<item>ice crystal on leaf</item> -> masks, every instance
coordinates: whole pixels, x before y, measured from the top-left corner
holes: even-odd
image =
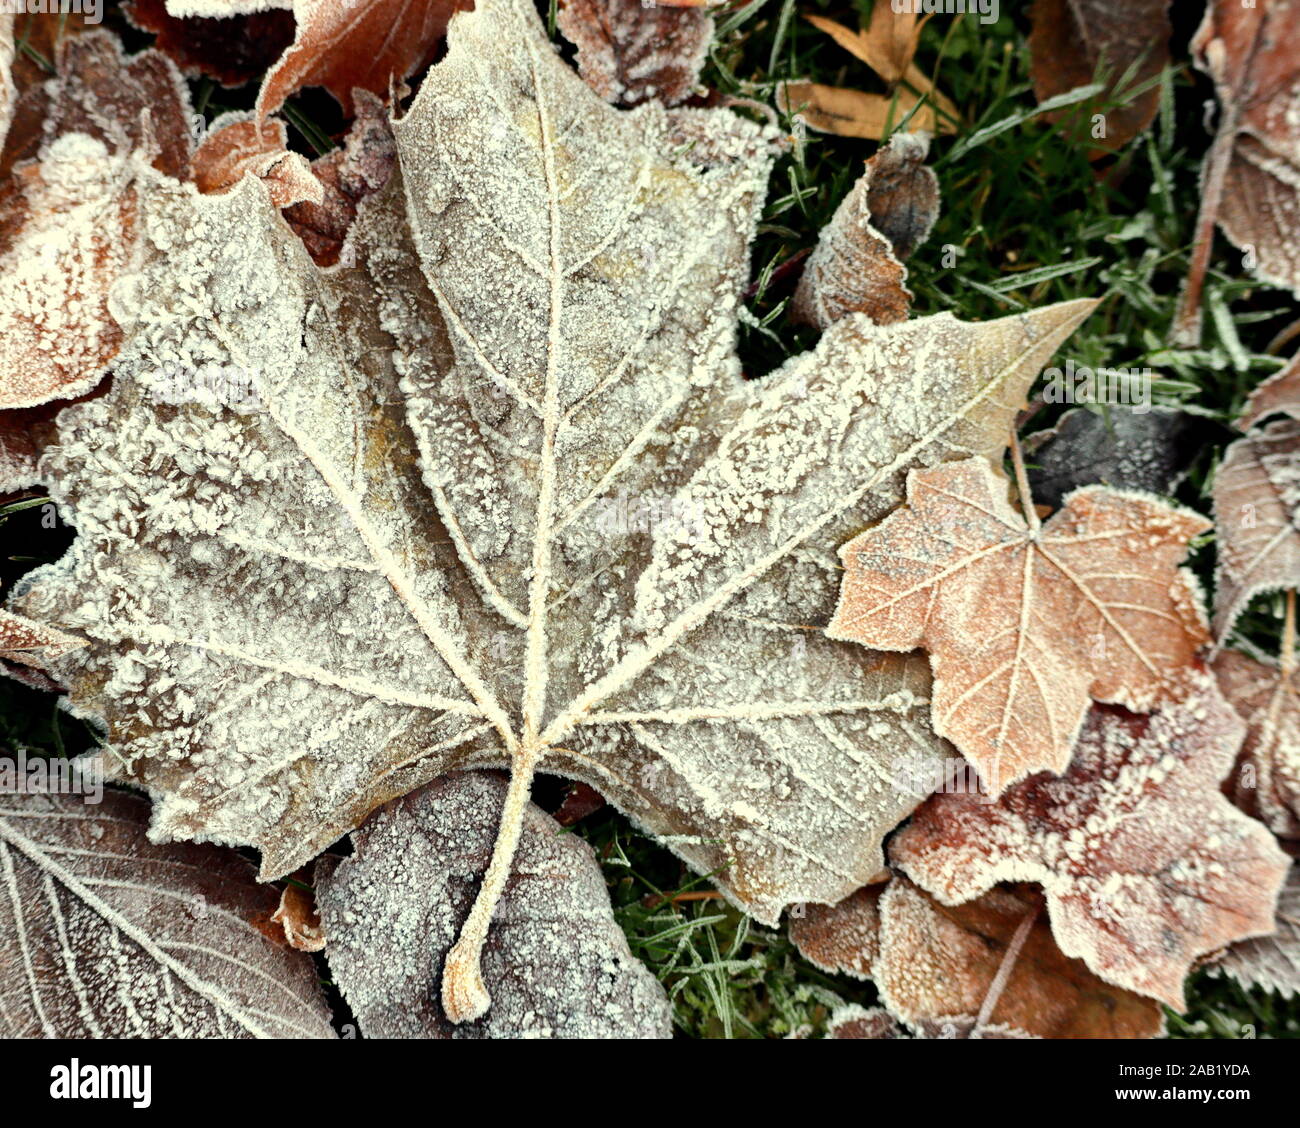
[[[995,804],[973,793],[933,796],[891,843],[891,855],[910,877],[945,904],[954,905],[976,898],[1000,882],[1039,881],[1046,894],[1053,935],[1065,955],[1080,958],[1102,979],[1183,1009],[1183,980],[1198,958],[1236,940],[1271,933],[1275,902],[1290,863],[1266,829],[1234,808],[1218,789],[1242,742],[1244,726],[1207,677],[1189,699],[1146,717],[1112,706],[1094,706],[1064,776],[1037,775],[1011,788]]]
[[[107,791],[100,806],[86,806],[78,795],[0,796],[0,867],[10,895],[0,905],[0,961],[6,969],[0,1033],[7,1037],[85,1038],[124,1037],[161,1038],[334,1037],[312,959],[270,940],[255,924],[274,910],[278,896],[270,886],[257,884],[252,866],[232,851],[191,844],[156,845],[146,841],[147,803],[136,797]]]
[[[155,796],[154,835],[257,845],[267,879],[294,870],[386,802],[455,767],[507,766],[512,773],[495,854],[443,985],[453,1017],[472,1018],[488,1005],[476,967],[538,766],[587,781],[766,923],[793,900],[836,901],[881,868],[880,841],[921,798],[895,781],[905,759],[945,754],[926,724],[927,670],[918,657],[874,654],[822,636],[837,584],[834,548],[897,503],[906,467],[974,453],[997,457],[1035,373],[1093,304],[1079,301],[977,326],[943,315],[880,328],[853,314],[828,329],[817,348],[757,382],[742,381],[733,348],[774,134],[725,110],[608,107],[560,60],[525,0],[490,0],[452,20],[448,51],[395,129],[398,165],[384,190],[363,202],[339,268],[319,269],[253,178],[220,197],[156,177],[141,218],[147,252],[141,273],[114,293],[127,341],[110,395],[67,410],[47,466],[52,493],[79,532],[69,556],[31,575],[15,604],[28,615],[91,640],[59,667],[75,709],[106,721],[119,774]],[[235,381],[201,380],[177,403],[175,379],[212,369],[250,377],[256,395],[222,396]]]
[[[1202,517],[1143,495],[1092,487],[1073,492],[1047,523],[1030,525],[1008,504],[1005,483],[985,460],[973,459],[910,472],[906,507],[844,546],[845,577],[839,605],[829,628],[831,636],[899,652],[923,645],[932,654],[935,728],[975,765],[995,796],[1016,780],[1039,770],[1064,771],[1091,697],[1143,710],[1186,690],[1194,674],[1193,660],[1208,637],[1195,580],[1178,565],[1192,536],[1210,527]]]
[[[1227,976],[1246,986],[1260,987],[1290,997],[1300,994],[1300,866],[1292,865],[1278,901],[1275,931],[1271,934],[1242,941],[1231,946],[1211,967],[1212,974]]]
[[[494,1000],[490,1012],[477,1022],[453,1026],[440,1005],[437,989],[444,959],[473,903],[477,885],[490,860],[506,783],[490,773],[453,773],[381,809],[354,836],[355,856],[341,861],[327,856],[317,866],[316,887],[328,941],[330,967],[365,1036],[412,1038],[668,1038],[672,1030],[670,1006],[662,987],[632,954],[610,908],[604,879],[591,847],[532,804],[526,808],[518,851],[483,954],[483,976]]]

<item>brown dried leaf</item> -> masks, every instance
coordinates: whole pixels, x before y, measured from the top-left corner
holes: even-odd
[[[1243,413],[1236,423],[1237,427],[1244,431],[1253,427],[1266,417],[1273,414],[1284,414],[1300,421],[1300,354],[1296,354],[1284,368],[1254,388],[1250,395]]]
[[[1042,528],[1031,530],[1007,502],[1005,483],[982,458],[911,472],[906,506],[840,549],[846,575],[828,635],[884,650],[928,649],[935,681],[932,709],[933,726],[973,763],[994,796],[1022,777],[1044,769],[1059,772],[1065,768],[1091,698],[1145,710],[1190,684],[1195,654],[1208,638],[1195,581],[1178,566],[1190,539],[1210,526],[1202,517],[1147,496],[1091,487],[1076,491]]]
[[[135,150],[145,150],[154,168],[171,177],[187,179],[192,146],[192,115],[187,87],[172,62],[155,49],[127,56],[116,37],[106,32],[93,31],[59,40],[55,78],[41,87],[43,139],[46,144],[69,133],[83,133],[101,142],[110,154],[121,156]]]
[[[913,62],[922,30],[930,16],[918,20],[916,11],[895,12],[890,3],[879,3],[872,6],[870,21],[867,28],[856,32],[824,17],[809,15],[804,17],[819,30],[831,36],[838,45],[866,64],[891,87],[902,81],[917,95],[929,93],[932,104],[937,104],[945,123],[945,132],[954,131],[959,114],[951,100],[935,89],[929,77]]]
[[[789,927],[790,938],[804,957],[816,966],[831,973],[845,973],[860,979],[869,979],[879,952],[879,902],[885,885],[871,885],[858,890],[835,905],[804,905],[802,917],[791,912]]]
[[[299,885],[289,883],[282,891],[279,904],[270,918],[271,922],[281,926],[285,940],[292,949],[307,952],[319,952],[327,946],[324,932],[313,894]]]
[[[972,901],[954,906],[942,905],[904,878],[897,878],[886,887],[880,905],[880,953],[873,976],[889,1011],[928,1037],[990,1037],[989,1027],[1005,1027],[1021,1031],[1023,1036],[1047,1038],[1149,1038],[1160,1034],[1164,1020],[1158,1003],[1100,980],[1082,961],[1062,954],[1041,909],[1041,895],[1024,888],[997,888]]]
[[[792,313],[795,318],[823,329],[850,312],[862,312],[879,325],[907,319],[912,296],[904,284],[907,272],[901,261],[928,235],[937,215],[939,194],[936,176],[924,163],[930,145],[926,134],[898,133],[867,162],[866,170],[843,200],[808,259],[794,297]]]
[[[386,99],[393,85],[427,66],[443,42],[451,15],[474,7],[471,0],[292,0],[297,32],[293,43],[267,74],[257,100],[257,112],[262,118],[278,109],[290,95],[307,86],[323,86],[339,101],[348,117],[354,113],[352,90],[361,88]]]
[[[483,975],[495,1003],[486,1018],[454,1026],[441,1009],[438,986],[445,958],[460,931],[490,859],[507,783],[491,773],[470,772],[448,774],[422,790],[381,808],[353,836],[355,855],[342,861],[328,859],[318,865],[316,887],[328,942],[330,968],[366,1036],[389,1038],[671,1038],[671,1010],[661,985],[633,955],[612,913],[605,882],[591,847],[530,803],[526,809],[519,848],[483,958]]]
[[[556,17],[559,30],[578,48],[576,62],[580,74],[597,94],[608,102],[635,105],[652,98],[670,106],[686,100],[696,87],[714,32],[714,21],[703,7],[673,7],[656,4],[646,5],[640,0],[562,0]]]
[[[905,1036],[895,1019],[883,1008],[865,1008],[852,1004],[837,1008],[828,1019],[826,1037],[839,1040],[882,1040],[899,1039]]]
[[[1248,5],[1238,0],[1211,0],[1190,48],[1199,66],[1213,79],[1220,106],[1218,131],[1202,171],[1202,203],[1194,238],[1192,263],[1172,332],[1176,344],[1191,348],[1200,342],[1201,295],[1216,223],[1233,244],[1247,252],[1245,264],[1257,278],[1300,294],[1300,136],[1300,113],[1296,112],[1295,90],[1300,82],[1300,53],[1295,50],[1294,29],[1300,22],[1300,0],[1259,0]]]
[[[1032,82],[1040,102],[1093,83],[1100,72],[1106,85],[1093,104],[1098,107],[1119,95],[1127,100],[1105,114],[1105,134],[1092,156],[1097,157],[1126,144],[1149,126],[1159,108],[1160,86],[1156,84],[1134,99],[1125,93],[1151,80],[1170,63],[1169,41],[1172,30],[1168,11],[1170,0],[1035,0],[1031,10],[1032,30],[1029,38]],[[1123,89],[1117,90],[1119,80],[1125,79]]]
[[[188,95],[168,59],[152,51],[126,59],[114,37],[97,32],[62,42],[57,78],[42,86],[45,143],[38,164],[24,165],[11,182],[16,188],[19,220],[6,229],[0,264],[0,408],[29,407],[85,393],[98,383],[121,344],[121,332],[108,310],[108,291],[132,262],[135,249],[139,178],[147,163],[171,175],[185,175],[189,166]]]
[[[1285,674],[1276,663],[1267,664],[1233,651],[1221,651],[1212,664],[1221,690],[1248,727],[1235,771],[1228,780],[1230,794],[1241,809],[1268,825],[1281,838],[1300,838],[1300,684],[1296,670]]]
[[[1231,444],[1217,472],[1213,486],[1217,555],[1214,607],[1214,630],[1220,641],[1226,640],[1237,619],[1257,594],[1289,588],[1300,588],[1300,529],[1297,525],[1297,510],[1300,505],[1300,423],[1282,419]]]
[[[1288,998],[1300,995],[1300,865],[1292,865],[1279,898],[1274,933],[1234,944],[1210,968],[1212,974],[1230,977],[1243,985],[1277,992]]]
[[[270,942],[251,921],[275,906],[275,891],[255,881],[252,867],[234,852],[206,845],[154,845],[145,839],[148,801],[108,790],[99,806],[85,804],[79,795],[0,796],[0,866],[6,875],[10,896],[0,903],[0,964],[7,968],[0,1032],[9,1037],[82,1038],[129,1037],[158,1038],[334,1037],[311,958]]]
[[[45,671],[51,663],[86,644],[83,640],[9,612],[0,610],[0,658],[20,662],[25,665]]]
[[[205,75],[228,87],[238,86],[263,75],[293,41],[295,25],[292,13],[282,9],[255,11],[218,18],[177,17],[168,12],[165,0],[125,0],[123,10],[132,25],[156,35],[155,47],[173,60],[184,73]]]
[[[397,159],[396,146],[386,109],[377,97],[359,90],[356,94],[357,115],[341,149],[334,150],[312,163],[311,170],[323,189],[323,202],[302,201],[287,208],[284,216],[300,237],[317,265],[328,266],[337,262],[348,232],[354,222],[360,200],[380,190],[392,175]]]
[[[882,140],[887,129],[902,122],[919,100],[918,96],[901,87],[891,96],[808,82],[782,82],[777,90],[777,103],[783,112],[800,118],[812,129],[841,136],[875,140]],[[955,132],[955,127],[945,120],[939,123],[931,106],[924,105],[912,115],[907,127],[910,132]]]
[[[1101,979],[1183,1009],[1182,981],[1199,957],[1232,942],[1271,932],[1276,897],[1291,863],[1265,828],[1236,809],[1218,789],[1240,747],[1245,727],[1207,676],[1194,696],[1148,717],[1113,706],[1094,706],[1066,773],[1058,778],[1042,773],[1015,786],[994,803],[979,795],[953,793],[933,796],[891,843],[891,856],[915,881],[948,906],[979,897],[1000,882],[1040,882],[1046,894],[1052,930],[1062,953],[1083,960]]]
[[[280,119],[272,119],[259,122],[250,114],[230,113],[215,120],[194,156],[194,181],[200,192],[207,194],[223,194],[229,192],[248,174],[266,183],[272,203],[281,209],[305,202],[323,207],[326,200],[324,187],[303,155],[288,150],[286,128]]]

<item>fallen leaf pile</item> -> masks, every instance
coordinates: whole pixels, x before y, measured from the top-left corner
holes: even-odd
[[[816,343],[767,374],[742,371],[741,343],[770,173],[790,138],[704,81],[716,18],[704,5],[564,0],[554,14],[572,66],[530,0],[132,0],[127,16],[156,43],[129,58],[110,31],[70,30],[41,76],[20,68],[13,21],[0,21],[0,123],[8,124],[0,241],[0,490],[39,484],[77,534],[66,554],[25,574],[0,610],[0,653],[103,739],[67,770],[98,799],[52,786],[0,797],[0,959],[11,969],[0,1024],[17,1036],[671,1037],[675,992],[635,956],[606,879],[616,846],[597,852],[572,828],[609,804],[759,926],[779,926],[826,973],[874,983],[881,1006],[828,1009],[824,1032],[839,1039],[1157,1037],[1195,967],[1294,992],[1294,872],[1274,837],[1295,838],[1300,809],[1293,617],[1277,667],[1225,644],[1252,600],[1297,588],[1295,420],[1256,425],[1218,468],[1214,635],[1185,558],[1212,523],[1163,499],[1189,467],[1141,457],[1157,435],[1193,426],[1173,412],[1103,437],[1072,415],[1029,445],[1045,458],[1027,475],[1016,425],[1038,374],[1097,303],[1074,300],[980,323],[913,313],[904,262],[924,248],[940,208],[928,134],[960,129],[963,115],[914,61],[925,21],[878,3],[864,32],[811,19],[885,81],[889,92],[770,90],[779,107],[850,136],[880,138],[901,111],[911,123],[870,156],[803,263],[788,313]],[[314,160],[297,149],[294,102],[311,86],[329,92],[344,123]],[[247,111],[195,114],[184,75],[205,83],[251,83]],[[1122,55],[1165,5],[1152,4],[1077,65]],[[539,772],[577,781],[554,817],[532,800]],[[1075,432],[1090,433],[1086,465],[1048,457]],[[1248,424],[1293,403],[1279,383]],[[1116,130],[1130,137],[1151,121],[1146,100]]]

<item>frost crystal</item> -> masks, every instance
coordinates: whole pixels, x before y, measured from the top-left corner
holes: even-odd
[[[232,852],[189,844],[158,846],[145,841],[146,802],[120,793],[105,792],[102,806],[87,806],[71,795],[0,796],[0,870],[10,895],[0,902],[0,961],[6,969],[0,1033],[7,1037],[86,1038],[334,1037],[311,958],[274,943],[253,922],[275,911],[276,891],[256,882],[249,863]]]
[[[830,641],[819,632],[835,593],[834,547],[897,502],[904,469],[973,451],[996,454],[1036,372],[1092,305],[1081,301],[977,326],[942,316],[881,328],[851,315],[827,331],[817,348],[759,382],[743,382],[734,353],[737,316],[774,135],[724,110],[613,109],[560,61],[526,0],[489,0],[453,21],[446,59],[430,71],[409,114],[395,125],[398,165],[384,190],[363,203],[339,268],[319,270],[254,179],[217,198],[155,176],[141,219],[147,254],[141,274],[114,292],[127,341],[110,395],[62,413],[60,443],[46,462],[51,491],[80,534],[68,557],[31,575],[15,607],[92,642],[60,667],[75,709],[106,720],[122,775],[156,797],[153,835],[258,845],[266,878],[293,871],[384,803],[455,767],[510,766],[513,782],[465,958],[469,968],[507,874],[536,767],[586,780],[766,923],[792,900],[835,901],[880,869],[880,840],[917,801],[893,783],[903,758],[944,753],[925,723],[925,663]],[[230,404],[201,390],[184,403],[165,402],[176,373],[212,365],[253,378],[255,401]],[[621,493],[655,501],[652,527],[610,533],[607,502]]]
[[[1199,957],[1233,941],[1269,933],[1274,927],[1273,909],[1290,863],[1267,830],[1235,809],[1218,789],[1241,743],[1244,726],[1207,678],[1198,693],[1147,718],[1110,706],[1094,707],[1064,776],[1037,775],[1011,788],[994,804],[972,795],[933,796],[891,844],[891,855],[913,880],[950,906],[975,898],[1002,881],[1033,881],[1043,884],[1055,938],[1064,954],[1080,958],[1101,978],[1182,1009],[1182,980]]]
[[[330,966],[366,1037],[431,1038],[670,1038],[672,1014],[662,987],[634,957],[610,909],[604,879],[591,848],[533,805],[527,806],[519,848],[483,956],[483,975],[495,1003],[484,1019],[454,1027],[438,1003],[443,960],[458,935],[490,858],[507,783],[489,773],[454,773],[380,810],[354,837],[356,856],[341,862],[328,858],[317,865],[317,894],[327,938]]]

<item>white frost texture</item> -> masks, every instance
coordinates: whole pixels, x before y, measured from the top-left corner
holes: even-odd
[[[669,1001],[655,978],[632,954],[610,908],[604,879],[591,847],[534,806],[527,808],[520,846],[483,955],[483,973],[494,1002],[486,1017],[472,1023],[451,1024],[440,1007],[438,986],[444,960],[468,912],[491,853],[507,784],[489,772],[454,773],[381,810],[355,836],[356,856],[345,860],[323,858],[316,870],[317,898],[327,938],[330,969],[367,1038],[669,1038],[672,1030]]]
[[[1080,301],[975,326],[942,315],[879,328],[852,314],[828,329],[815,349],[759,380],[743,380],[735,353],[737,320],[775,136],[727,110],[609,107],[560,61],[526,0],[489,0],[453,19],[447,52],[396,129],[400,166],[385,190],[365,203],[339,268],[317,269],[255,180],[215,198],[155,174],[140,190],[145,265],[114,292],[126,340],[108,395],[65,410],[44,474],[78,537],[68,557],[31,575],[13,609],[90,640],[59,668],[75,709],[107,725],[117,777],[148,789],[156,801],[152,836],[256,845],[267,879],[295,870],[383,804],[454,768],[509,767],[523,780],[537,767],[589,782],[761,921],[773,924],[790,901],[836,902],[881,868],[880,842],[923,798],[903,784],[908,763],[949,754],[928,727],[926,660],[872,652],[822,635],[838,589],[837,546],[897,504],[906,468],[969,455],[998,458],[1029,383],[1092,304]],[[250,373],[256,396],[222,397],[237,381],[197,380],[195,395],[175,403],[176,372]]]

